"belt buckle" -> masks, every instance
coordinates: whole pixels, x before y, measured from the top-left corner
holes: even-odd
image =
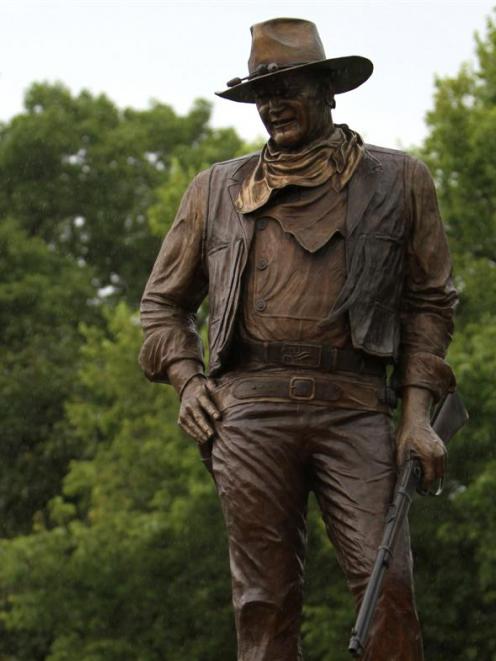
[[[321,363],[321,347],[317,345],[301,344],[289,344],[285,343],[282,347],[281,354],[281,362],[286,365],[292,366],[312,368],[318,368]]]
[[[291,377],[289,385],[289,397],[295,400],[310,401],[314,399],[315,395],[315,380],[310,377]]]

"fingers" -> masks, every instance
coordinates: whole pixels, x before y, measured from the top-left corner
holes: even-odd
[[[213,401],[206,395],[201,395],[198,399],[199,403],[202,407],[213,420],[218,420],[221,416],[220,412],[217,408]]]
[[[181,405],[178,422],[182,429],[200,443],[205,443],[214,435],[215,431],[212,421],[220,419],[221,415],[214,403],[206,393],[202,392],[199,396],[186,399]]]
[[[416,453],[421,462],[423,471],[423,478],[422,485],[424,489],[429,490],[432,488],[433,484],[442,482],[446,471],[447,457],[447,453],[446,448],[442,442],[437,442],[431,449],[429,456],[421,456],[417,453]]]
[[[418,452],[415,449],[411,444],[404,443],[397,448],[397,465],[401,468],[412,456],[419,460],[422,468],[422,489],[426,491],[430,488],[435,478],[435,474],[434,465],[431,458],[423,456]]]
[[[443,479],[446,472],[447,464],[447,450],[443,443],[439,454],[436,458],[435,465],[435,475],[436,479],[441,480]]]
[[[184,418],[179,418],[178,421],[179,426],[190,436],[199,443],[201,444],[205,443],[208,439],[206,435],[198,425],[194,419]]]
[[[203,432],[203,436],[202,440],[208,440],[214,434],[214,430],[212,426],[208,417],[198,408],[194,408],[192,411],[192,415],[196,424],[201,430]]]
[[[431,490],[433,484],[441,484],[446,471],[446,461],[447,453],[445,445],[442,441],[430,427],[426,427],[422,425],[418,425],[405,429],[399,429],[397,436],[397,450],[396,450],[398,466],[402,467],[412,454],[419,460],[422,468],[422,490],[427,491]]]
[[[181,410],[178,422],[181,427],[191,436],[196,440],[201,443],[207,442],[214,432],[205,415],[198,409],[190,407],[187,407],[183,410]]]
[[[434,470],[436,489],[435,493],[432,495],[438,495],[442,492],[444,483],[444,477],[446,473],[447,465],[447,451],[445,445],[442,443],[439,452],[435,458],[434,463]]]
[[[435,474],[434,467],[432,461],[424,458],[420,458],[422,469],[423,478],[422,481],[422,488],[426,490],[430,489],[433,483],[435,478]]]

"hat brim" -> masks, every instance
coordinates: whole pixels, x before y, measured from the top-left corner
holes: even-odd
[[[256,103],[255,90],[256,84],[260,81],[270,79],[294,71],[311,70],[320,70],[329,72],[334,92],[338,94],[353,90],[365,82],[371,75],[373,71],[373,63],[368,59],[361,56],[348,56],[346,57],[323,60],[282,68],[272,72],[258,76],[242,82],[221,92],[214,93],[219,97],[238,102],[251,103]]]

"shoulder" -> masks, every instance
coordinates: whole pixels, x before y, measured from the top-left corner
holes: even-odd
[[[197,173],[190,182],[184,194],[182,204],[198,211],[201,215],[205,215],[211,196],[212,191],[225,190],[228,184],[234,182],[239,181],[245,176],[246,172],[258,162],[259,152],[258,152],[215,163],[209,167]]]
[[[417,159],[404,151],[366,143],[364,146],[366,152],[381,162],[388,162],[395,163],[399,165],[409,164],[413,164]]]
[[[218,186],[231,179],[242,179],[250,167],[254,167],[258,160],[260,152],[245,155],[224,161],[215,163],[203,170],[197,173],[191,181],[186,193],[186,197],[193,197],[198,196],[203,199],[208,196],[208,192],[214,182]]]
[[[254,152],[249,154],[244,155],[224,161],[214,163],[213,165],[197,174],[195,180],[201,185],[206,185],[212,178],[221,179],[225,179],[236,178],[237,176],[242,174],[246,167],[257,162],[260,154],[260,152]]]
[[[250,154],[245,155],[224,161],[215,163],[196,174],[191,181],[185,193],[186,197],[193,197],[197,195],[203,196],[206,195],[212,180],[220,181],[244,176],[246,166],[253,165],[253,168],[258,159],[261,152],[255,152]]]
[[[253,152],[253,153],[240,156],[216,163],[203,172],[210,178],[213,176],[224,179],[235,178],[244,171],[247,166],[257,163],[261,152]]]
[[[422,180],[431,181],[432,177],[428,166],[419,158],[401,150],[383,147],[369,144],[364,144],[365,152],[373,159],[379,162],[383,167],[395,170],[401,169],[404,173],[406,181]]]

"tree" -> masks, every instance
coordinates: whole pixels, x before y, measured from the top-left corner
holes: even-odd
[[[208,125],[211,105],[199,99],[185,117],[177,116],[169,106],[156,102],[148,111],[120,110],[104,95],[95,97],[85,90],[75,98],[63,85],[38,84],[31,86],[25,98],[25,111],[0,129],[0,216],[14,216],[30,236],[38,236],[62,252],[93,267],[100,287],[108,287],[134,304],[138,302],[154,254],[158,251],[160,241],[147,230],[147,209],[154,200],[155,189],[167,181],[171,163],[175,161],[187,168],[231,158],[243,144],[232,129],[213,130]]]
[[[437,80],[434,107],[426,116],[430,131],[422,153],[435,175],[442,213],[446,223],[455,265],[456,281],[462,297],[457,317],[457,333],[449,355],[471,418],[468,426],[450,446],[449,481],[443,500],[418,502],[415,507],[414,524],[420,611],[423,615],[428,659],[496,659],[496,639],[494,633],[496,559],[490,521],[496,520],[496,503],[488,495],[496,480],[494,419],[496,415],[496,398],[494,390],[496,319],[496,26],[493,19],[488,19],[486,36],[477,38],[477,66],[474,70],[465,64],[456,77]]]
[[[201,463],[195,446],[176,428],[177,402],[172,390],[148,385],[135,361],[142,338],[135,318],[123,304],[108,314],[108,330],[86,327],[82,366],[76,377],[78,388],[67,409],[75,438],[85,449],[82,457],[73,461],[66,476],[62,493],[51,501],[49,522],[45,525],[40,522],[33,534],[1,543],[0,584],[0,620],[6,629],[0,644],[0,654],[12,653],[16,659],[62,661],[116,660],[130,659],[181,661],[187,658],[209,661],[234,657],[233,626],[230,605],[225,535],[213,485]]]
[[[76,99],[61,85],[34,84],[26,95],[26,111],[0,129],[0,207],[6,219],[0,231],[3,259],[0,272],[2,374],[0,378],[0,408],[5,422],[2,447],[2,480],[0,488],[0,536],[29,531],[34,513],[43,515],[48,501],[58,490],[69,460],[80,455],[80,443],[73,444],[63,421],[65,399],[72,394],[82,338],[77,326],[81,322],[103,324],[100,311],[105,302],[112,303],[124,297],[137,303],[160,240],[149,231],[146,210],[156,196],[155,187],[165,181],[171,195],[181,195],[174,181],[172,163],[184,168],[206,163],[207,158],[229,158],[242,142],[231,129],[213,131],[208,127],[209,105],[199,100],[186,117],[179,117],[166,105],[156,104],[148,111],[118,110],[105,96],[95,97],[84,91]],[[110,297],[100,290],[111,282],[113,293]]]
[[[234,643],[221,519],[207,477],[202,475],[198,456],[177,431],[175,397],[150,388],[137,367],[140,333],[134,314],[124,307],[113,308],[120,298],[137,302],[160,240],[149,231],[146,210],[158,196],[156,188],[165,185],[170,196],[181,197],[183,182],[175,182],[173,165],[183,171],[233,156],[242,143],[231,129],[214,131],[208,127],[209,105],[198,101],[187,117],[177,117],[170,108],[157,103],[149,112],[120,111],[105,97],[94,98],[85,91],[75,99],[63,86],[34,85],[26,97],[26,111],[0,131],[0,209],[18,217],[0,228],[0,242],[5,258],[0,268],[2,366],[0,407],[6,426],[2,447],[2,481],[0,492],[3,537],[0,576],[0,655],[13,655],[19,659],[75,659],[76,649],[80,659],[161,659],[165,648],[171,660],[186,657],[211,659],[229,657]],[[192,564],[187,575],[182,570],[188,557]],[[111,283],[111,296],[100,288]],[[204,559],[204,545],[214,552]],[[212,638],[212,625],[222,633]]]
[[[158,103],[149,111],[118,110],[108,99],[84,93],[75,98],[61,86],[35,85],[27,96],[26,111],[2,128],[0,136],[0,212],[18,219],[3,224],[0,241],[7,259],[0,267],[0,303],[2,330],[1,410],[6,421],[0,506],[6,539],[0,541],[0,656],[27,661],[46,659],[53,661],[228,659],[234,656],[234,633],[230,607],[226,539],[214,489],[192,446],[176,427],[177,401],[170,389],[147,384],[135,364],[141,337],[134,311],[117,300],[136,302],[163,233],[168,229],[179,200],[192,175],[215,160],[226,159],[246,149],[232,130],[214,131],[208,127],[208,105],[199,101],[185,118],[177,117],[169,107]],[[496,25],[490,19],[485,37],[477,38],[478,68],[463,67],[456,77],[437,80],[434,107],[428,116],[430,132],[422,151],[435,176],[453,255],[461,298],[456,337],[449,354],[472,420],[450,447],[450,473],[443,498],[415,500],[412,522],[419,608],[424,627],[427,658],[443,661],[454,659],[495,659],[496,559],[494,534],[496,471],[494,441],[496,353],[496,231]],[[315,507],[311,507],[306,599],[303,629],[307,661],[344,660],[353,607]],[[113,296],[97,295],[100,287],[112,284]]]
[[[31,238],[12,220],[6,220],[0,226],[0,357],[0,415],[2,422],[2,442],[0,446],[0,536],[9,536],[30,531],[34,513],[42,513],[49,499],[58,492],[69,458],[78,452],[60,426],[64,413],[64,399],[72,391],[78,363],[78,352],[82,339],[78,327],[81,322],[98,323],[100,313],[91,281],[92,271],[55,252],[39,238]]]

